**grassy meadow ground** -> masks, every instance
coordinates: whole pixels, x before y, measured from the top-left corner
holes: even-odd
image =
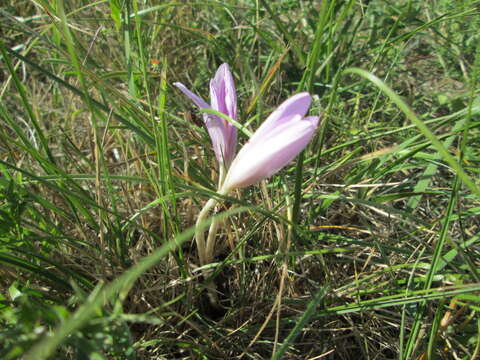
[[[480,355],[480,104],[478,100],[480,64],[480,2],[469,0],[322,0],[157,1],[141,0],[7,0],[0,4],[0,359],[81,359],[477,359]],[[196,120],[202,115],[172,84],[178,80],[208,100],[208,81],[222,62],[230,64],[238,94],[239,122],[252,132],[283,100],[300,91],[309,91],[315,98],[309,114],[323,114],[316,135],[305,151],[283,170],[264,182],[230,193],[216,212],[223,219],[210,276],[218,291],[221,308],[210,306],[193,238],[194,225],[200,209],[215,193],[219,168],[207,132]],[[239,150],[249,137],[239,132]]]

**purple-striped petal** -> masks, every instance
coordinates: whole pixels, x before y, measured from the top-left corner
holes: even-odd
[[[214,115],[208,115],[204,117],[207,130],[212,141],[213,149],[217,159],[222,164],[226,158],[225,154],[228,152],[225,150],[226,146],[225,131],[223,122],[224,120]]]
[[[173,83],[201,109],[207,109],[211,108],[224,114],[235,120],[237,117],[237,100],[233,77],[227,64],[222,64],[217,71],[214,77],[210,82],[210,97],[211,104],[206,103],[202,98],[192,92],[182,84],[178,82]],[[236,152],[237,130],[235,126],[227,121],[217,116],[210,114],[203,114],[204,121],[212,141],[213,147],[217,160],[228,168],[234,157]]]
[[[216,73],[214,78],[210,82],[210,95],[212,107],[216,110],[225,114],[236,121],[237,117],[237,100],[233,77],[229,69],[228,64],[224,63],[219,68]]]
[[[180,90],[188,97],[201,109],[210,108],[210,105],[207,103],[200,97],[189,90],[186,86],[179,82],[176,82],[172,84],[177,87]]]
[[[235,120],[237,119],[237,100],[233,77],[228,66],[225,62],[219,68],[216,73],[214,78],[210,82],[210,95],[212,108],[227,115],[231,118]],[[234,158],[236,150],[237,130],[234,125],[221,118],[222,126],[221,132],[222,131],[225,144],[222,154],[222,161],[228,166]]]

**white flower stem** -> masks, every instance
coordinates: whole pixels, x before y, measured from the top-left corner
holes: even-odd
[[[207,218],[210,211],[217,203],[217,199],[211,197],[205,205],[200,212],[197,219],[196,224],[195,238],[201,267],[206,264],[206,244],[204,234],[204,230],[200,229],[199,225]]]
[[[199,255],[200,262],[201,266],[205,265],[211,261],[211,256],[208,256],[208,251],[206,252],[207,249],[203,230],[199,230],[199,224],[206,220],[210,212],[217,204],[218,200],[214,198],[210,198],[200,212],[196,222],[196,226],[195,237]],[[226,174],[226,169],[222,163],[220,166],[219,180],[218,187],[218,193],[224,196],[227,192],[223,191],[222,187]],[[209,235],[209,239],[212,231],[216,232],[218,227],[218,220],[214,219],[210,226]]]
[[[226,176],[226,168],[224,164],[220,164],[219,171],[218,187],[218,191],[221,189]]]
[[[220,221],[216,219],[214,219],[211,224],[210,226],[208,235],[206,243],[206,253],[205,251],[206,258],[206,262],[208,263],[212,262],[214,255],[214,251],[216,234],[217,234],[220,223]]]
[[[215,198],[211,198],[205,205],[200,212],[196,222],[195,240],[196,240],[197,247],[200,264],[202,266],[208,264],[208,259],[206,251],[206,246],[204,234],[204,230],[199,228],[199,224],[203,222],[207,218],[209,213],[211,209],[215,207],[217,201]],[[207,293],[212,306],[218,307],[218,299],[215,284],[212,282],[206,284]],[[208,279],[211,273],[211,269],[201,271],[205,281]]]
[[[206,258],[206,263],[212,262],[214,255],[215,240],[218,230],[220,223],[220,221],[214,218],[210,226],[206,243],[206,250],[205,254]],[[226,195],[222,188],[223,184],[226,174],[226,168],[222,163],[220,166],[218,188],[217,192],[223,195]]]
[[[204,231],[200,229],[199,225],[208,218],[210,211],[215,208],[218,202],[216,198],[210,198],[200,212],[197,219],[196,224],[195,238],[197,246],[200,265],[203,266],[209,263],[213,260],[215,241],[216,234],[220,223],[218,219],[213,219],[209,229],[208,237],[206,243],[205,240]],[[218,299],[215,285],[213,282],[206,284],[207,292],[211,303],[213,306],[218,307]],[[222,188],[226,173],[225,167],[221,164],[220,169],[218,188],[218,193],[221,195],[226,195],[230,190]],[[211,275],[211,269],[202,271],[203,276],[205,280]]]

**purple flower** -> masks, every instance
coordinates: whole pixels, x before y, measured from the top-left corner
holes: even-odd
[[[311,102],[311,96],[306,91],[295,95],[286,100],[268,117],[239,152],[233,161],[228,172],[221,193],[227,193],[233,189],[251,185],[276,173],[286,165],[302,151],[308,144],[313,136],[318,124],[319,116],[311,116],[305,117]]]
[[[214,77],[210,82],[210,96],[211,104],[206,103],[203,99],[192,92],[181,83],[177,82],[173,84],[178,88],[188,97],[201,109],[213,109],[226,115],[236,121],[237,119],[237,103],[236,92],[232,75],[229,69],[228,64],[224,63],[218,69]],[[218,116],[211,114],[203,114],[204,121],[208,132],[211,138],[216,157],[220,164],[227,168],[229,167],[235,155],[236,150],[237,130],[234,125]]]

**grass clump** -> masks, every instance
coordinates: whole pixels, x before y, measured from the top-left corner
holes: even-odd
[[[305,1],[147,2],[110,0],[98,1],[19,1],[0,7],[0,253],[0,358],[5,359],[169,359],[174,358],[329,359],[476,359],[480,350],[478,253],[480,208],[479,93],[478,4],[472,0],[459,2]],[[239,122],[251,132],[284,99],[301,90],[316,96],[310,114],[323,114],[317,135],[302,156],[267,182],[229,194],[216,216],[222,217],[212,273],[223,309],[210,307],[192,239],[197,214],[216,189],[217,167],[207,132],[194,121],[202,118],[171,84],[179,80],[207,98],[208,80],[223,61],[231,67],[239,95]],[[239,132],[241,145],[248,140]]]

